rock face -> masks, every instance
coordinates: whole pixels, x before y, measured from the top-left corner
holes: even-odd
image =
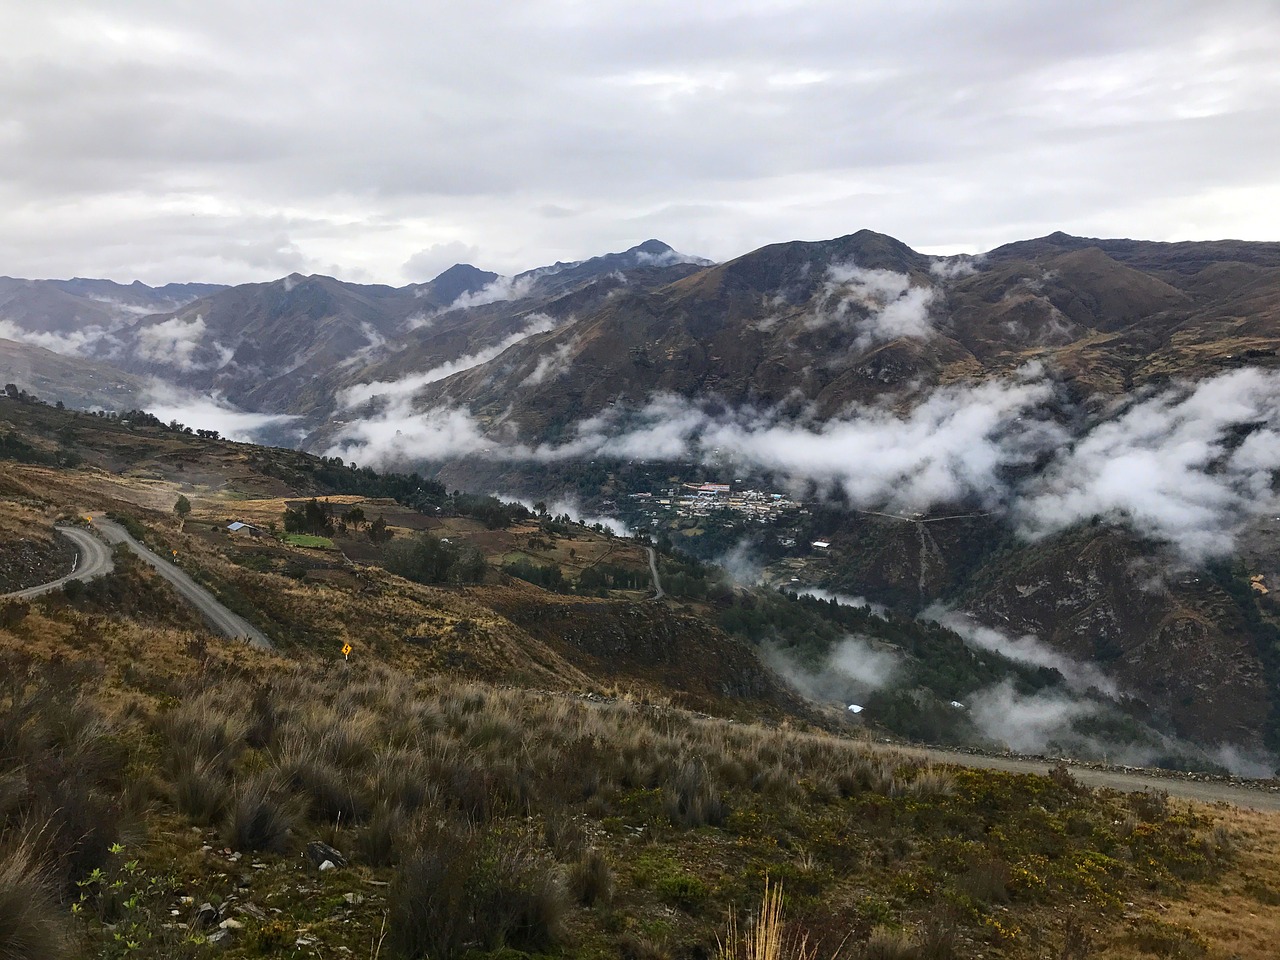
[[[62,536],[47,541],[27,537],[0,539],[0,595],[56,579],[70,572],[75,558],[75,549]]]
[[[1031,633],[1076,660],[1100,664],[1123,692],[1144,702],[1151,711],[1180,735],[1198,741],[1260,745],[1271,707],[1264,669],[1245,622],[1219,586],[1200,574],[1163,574],[1150,563],[1140,545],[1117,531],[1103,531],[1069,537],[1025,550],[988,572],[993,585],[975,598],[971,606],[984,619],[1014,634]]]

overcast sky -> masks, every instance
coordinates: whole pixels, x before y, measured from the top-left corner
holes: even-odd
[[[835,237],[864,227],[888,233],[925,252],[973,251],[1059,229],[1084,235],[1176,239],[1280,239],[1280,3],[1275,0],[958,0],[954,2],[527,0],[305,2],[0,0],[0,274],[242,282],[302,271],[397,284],[425,280],[459,259],[502,272],[617,250],[655,236],[686,252],[724,260],[773,241]]]

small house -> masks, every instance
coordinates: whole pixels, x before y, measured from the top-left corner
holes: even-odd
[[[260,528],[240,521],[236,521],[229,524],[226,529],[230,535],[237,536],[245,536],[255,538],[263,537],[266,533]]]

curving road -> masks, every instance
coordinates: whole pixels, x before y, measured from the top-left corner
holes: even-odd
[[[76,548],[77,556],[71,572],[64,576],[48,582],[22,590],[0,595],[0,599],[24,599],[36,597],[59,589],[71,580],[86,581],[110,573],[114,568],[111,552],[103,542],[85,530],[75,527],[58,525],[55,529],[70,540]]]
[[[1253,786],[1216,780],[1196,780],[1179,776],[1159,776],[1132,770],[1101,769],[1073,763],[1069,768],[1072,777],[1089,786],[1108,788],[1124,792],[1154,791],[1166,793],[1170,796],[1205,803],[1224,802],[1238,807],[1267,812],[1280,812],[1280,783],[1272,790],[1265,786]],[[936,762],[1016,773],[1045,774],[1055,766],[1057,762],[1039,761],[1010,757],[979,755],[906,745],[893,744],[882,747],[895,752]]]
[[[651,546],[647,548],[649,565],[653,581],[655,591],[655,595],[651,600],[660,601],[667,595],[661,585],[658,571],[656,553],[655,549]]]
[[[182,597],[198,610],[212,627],[232,639],[244,639],[253,647],[264,650],[273,648],[267,637],[249,622],[223,605],[207,590],[195,582],[188,574],[162,558],[138,542],[120,524],[95,516],[94,524],[111,543],[124,545],[152,567],[174,587]]]

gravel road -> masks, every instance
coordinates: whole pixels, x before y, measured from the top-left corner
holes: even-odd
[[[249,644],[259,649],[270,650],[273,646],[263,633],[243,618],[226,607],[182,570],[159,556],[132,538],[124,528],[115,522],[101,518],[94,518],[94,524],[112,544],[124,544],[170,582],[183,598],[199,610],[209,624],[229,638],[246,640]]]
[[[1168,776],[1112,769],[1101,769],[1073,763],[1069,769],[1074,778],[1092,787],[1103,787],[1125,792],[1144,791],[1163,791],[1170,796],[1207,803],[1222,802],[1248,809],[1267,812],[1280,811],[1280,782],[1259,781],[1257,786],[1175,775]],[[1057,764],[1052,762],[958,752],[902,745],[894,745],[888,749],[910,756],[920,757],[942,763],[1019,773],[1045,774]]]
[[[652,599],[656,601],[662,600],[666,595],[664,590],[660,582],[658,570],[656,552],[653,547],[647,547],[648,560],[655,591],[655,595]]]
[[[69,526],[56,526],[57,531],[73,542],[77,552],[77,557],[72,571],[63,577],[22,590],[0,595],[0,599],[21,599],[32,598],[58,589],[71,580],[86,581],[111,572],[114,566],[110,550],[102,541],[83,529]]]

